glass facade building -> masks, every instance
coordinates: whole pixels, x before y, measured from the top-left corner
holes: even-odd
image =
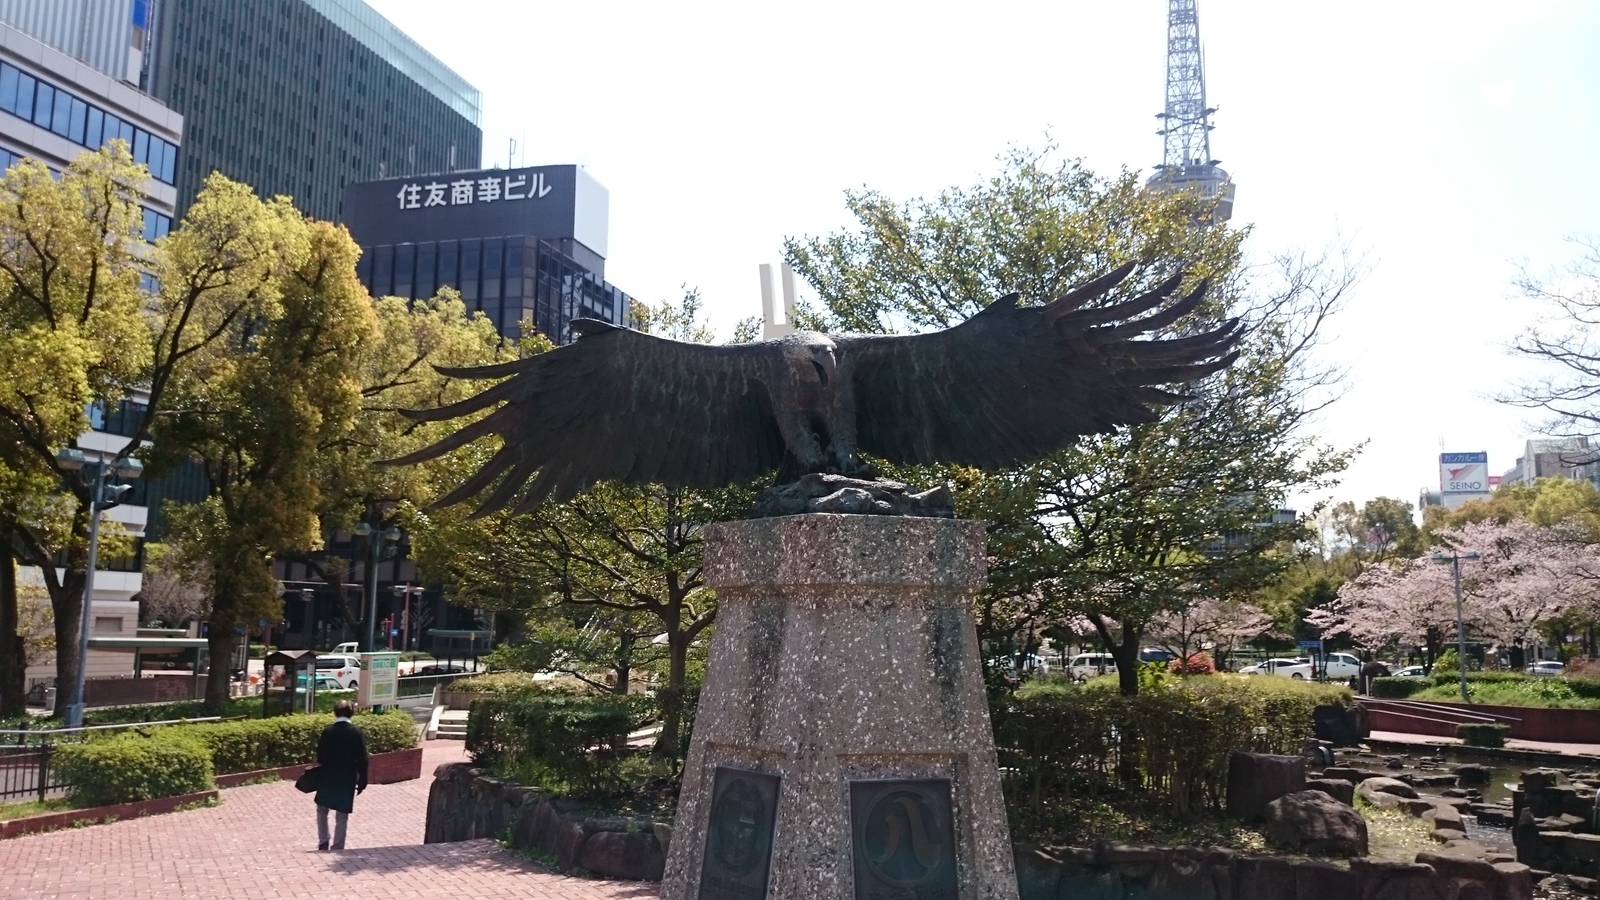
[[[561,344],[570,340],[570,320],[581,317],[596,318],[615,324],[624,324],[630,297],[578,263],[551,242],[530,235],[386,245],[365,248],[357,271],[372,295],[429,298],[446,285],[458,289],[469,311],[482,311],[503,335],[514,338],[536,331]]]
[[[481,93],[360,0],[159,0],[153,8],[143,87],[152,95],[183,114],[186,125],[184,149],[175,171],[181,214],[213,169],[252,186],[261,196],[288,195],[311,216],[340,222],[343,187],[352,182],[419,173],[477,168],[481,153]]]

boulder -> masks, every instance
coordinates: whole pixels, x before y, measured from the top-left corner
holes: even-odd
[[[1287,794],[1303,791],[1305,787],[1305,761],[1302,757],[1235,752],[1230,755],[1226,799],[1226,808],[1228,813],[1245,822],[1256,822],[1261,820],[1268,804]]]
[[[631,881],[659,881],[663,877],[665,861],[660,845],[653,832],[637,832],[602,831],[591,834],[584,842],[578,857],[579,865],[598,876]]]
[[[1385,809],[1399,808],[1401,799],[1415,799],[1418,795],[1413,787],[1397,779],[1380,776],[1366,779],[1357,784],[1354,792],[1373,806]]]
[[[1500,892],[1499,887],[1502,878],[1491,863],[1454,854],[1421,852],[1416,855],[1416,862],[1431,866],[1439,875],[1443,883],[1446,896],[1460,900],[1494,900]]]
[[[1321,777],[1327,779],[1342,779],[1357,784],[1364,780],[1372,778],[1388,777],[1388,772],[1353,767],[1331,766],[1323,770]]]
[[[1422,818],[1431,822],[1436,830],[1448,829],[1465,832],[1463,818],[1460,812],[1456,807],[1448,805],[1438,805],[1423,814]]]
[[[1234,871],[1233,897],[1266,900],[1295,897],[1296,881],[1295,866],[1287,859],[1272,857],[1240,856],[1236,861]]]
[[[1425,864],[1357,858],[1350,861],[1351,870],[1361,882],[1361,896],[1366,900],[1446,900],[1442,880],[1432,867]]]
[[[1464,764],[1453,767],[1452,772],[1456,777],[1458,784],[1462,786],[1473,785],[1484,785],[1489,783],[1492,777],[1492,769],[1486,765],[1476,764]]]
[[[1520,816],[1511,829],[1513,842],[1517,852],[1518,863],[1531,864],[1537,862],[1538,854],[1538,828],[1531,811],[1523,810]]]
[[[1318,778],[1320,779],[1308,779],[1305,785],[1306,789],[1320,791],[1347,805],[1353,805],[1354,789],[1354,784],[1346,780],[1340,779]]]
[[[1365,820],[1354,808],[1335,799],[1323,792],[1307,790],[1288,794],[1269,803],[1265,812],[1267,835],[1272,842],[1282,847],[1307,853],[1349,856],[1364,856],[1368,849],[1368,834]]]
[[[1294,867],[1295,877],[1295,889],[1294,900],[1360,900],[1359,882],[1350,870],[1325,862],[1308,860],[1297,862]]]
[[[1514,862],[1497,862],[1492,864],[1499,879],[1500,889],[1499,900],[1533,900],[1533,881],[1531,869],[1526,865]]]
[[[1448,845],[1454,842],[1466,840],[1466,834],[1463,830],[1453,829],[1435,829],[1429,836],[1437,843]]]
[[[1522,772],[1520,781],[1525,791],[1537,791],[1564,783],[1566,779],[1564,774],[1558,770],[1547,768],[1534,768]]]

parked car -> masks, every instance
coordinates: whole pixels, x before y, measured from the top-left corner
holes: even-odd
[[[1425,667],[1419,665],[1417,666],[1410,666],[1399,669],[1394,672],[1392,677],[1419,678],[1425,677],[1427,674]]]
[[[347,690],[344,686],[332,676],[319,674],[315,680],[315,690],[319,692],[324,691],[330,691]],[[305,673],[301,673],[298,679],[300,688],[304,688],[306,681]]]
[[[430,665],[420,667],[409,673],[400,677],[437,676],[442,675],[467,673],[468,669],[462,666],[444,664],[446,665]]]
[[[1157,647],[1146,647],[1139,651],[1138,659],[1142,663],[1158,662],[1167,663],[1178,658],[1178,654],[1165,648]]]
[[[1083,680],[1100,675],[1117,673],[1117,667],[1114,657],[1107,653],[1085,653],[1073,657],[1067,666],[1068,674],[1075,680]]]
[[[1326,658],[1326,669],[1325,674],[1330,680],[1335,679],[1343,681],[1355,677],[1359,677],[1362,664],[1359,658],[1352,654],[1339,652],[1328,654]]]
[[[1556,676],[1564,674],[1564,664],[1557,661],[1541,661],[1528,666],[1525,671],[1528,675],[1543,676]]]
[[[1297,659],[1283,658],[1275,658],[1266,660],[1258,664],[1245,667],[1239,671],[1243,674],[1269,674],[1303,680],[1312,678],[1313,668],[1310,662]]]
[[[330,655],[317,656],[316,665],[319,675],[326,675],[333,678],[337,683],[348,689],[356,689],[359,685],[361,666],[359,658],[351,655]]]

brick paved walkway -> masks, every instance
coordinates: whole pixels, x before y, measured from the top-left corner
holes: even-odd
[[[465,759],[460,742],[426,742],[422,780],[370,787],[356,802],[344,853],[317,853],[314,805],[287,781],[223,790],[221,806],[0,841],[0,897],[34,900],[123,900],[339,898],[428,900],[513,897],[534,900],[643,900],[657,897],[657,885],[573,879],[553,874],[487,841],[423,845],[422,840],[428,787],[435,765]]]

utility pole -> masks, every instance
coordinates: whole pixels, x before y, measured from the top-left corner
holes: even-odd
[[[1203,51],[1200,43],[1196,0],[1169,0],[1166,99],[1163,112],[1156,114],[1163,126],[1156,132],[1163,137],[1163,159],[1147,183],[1150,188],[1165,191],[1192,191],[1217,205],[1205,224],[1221,223],[1231,218],[1235,188],[1228,174],[1211,155],[1209,133],[1214,127],[1209,118],[1216,108],[1207,106],[1203,67]]]

